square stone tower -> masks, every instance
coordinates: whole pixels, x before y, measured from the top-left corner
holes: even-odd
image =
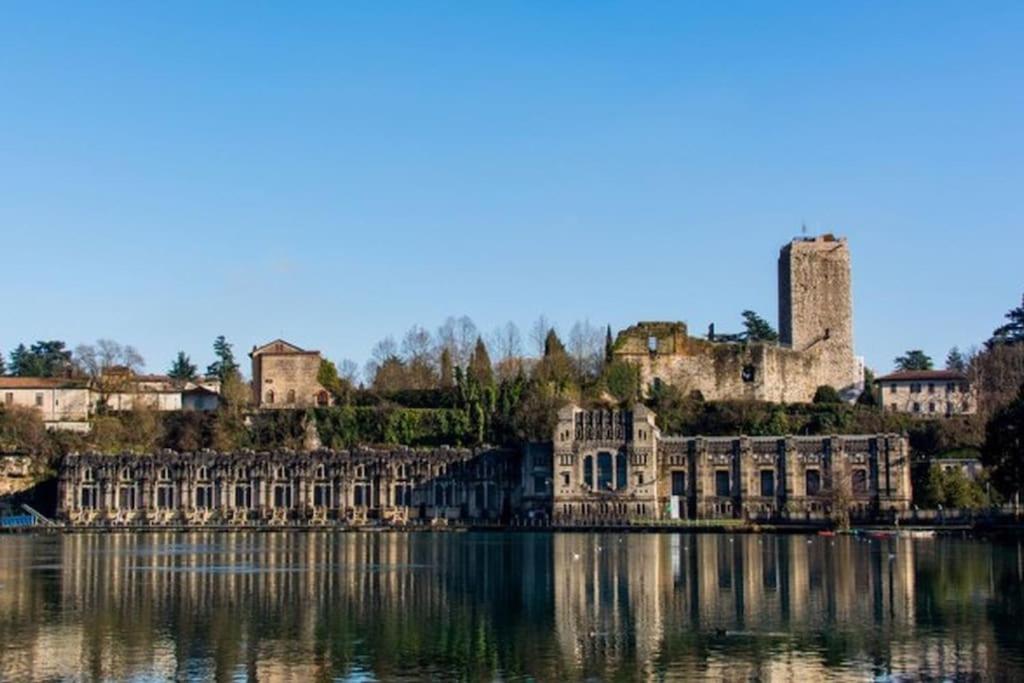
[[[818,385],[831,385],[841,392],[850,392],[863,381],[857,376],[859,364],[854,355],[850,256],[846,239],[827,234],[822,236],[795,239],[781,249],[778,264],[780,344],[816,357]]]

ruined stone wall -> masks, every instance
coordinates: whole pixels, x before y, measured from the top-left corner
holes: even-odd
[[[817,348],[801,352],[771,344],[720,343],[689,337],[684,323],[641,323],[620,333],[614,352],[616,359],[629,362],[639,368],[642,386],[647,390],[658,382],[673,385],[685,393],[699,390],[706,400],[755,400],[777,402],[810,402],[817,388],[828,379],[821,376],[822,359]]]

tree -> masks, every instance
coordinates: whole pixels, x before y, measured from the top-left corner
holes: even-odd
[[[318,370],[317,381],[325,390],[329,392],[334,399],[335,403],[340,404],[347,403],[351,395],[352,385],[340,376],[336,365],[331,361],[327,359],[322,359]]]
[[[867,407],[876,407],[880,405],[879,397],[876,392],[874,371],[866,367],[864,369],[864,388],[858,397],[856,403],[859,405]]]
[[[168,372],[169,377],[182,383],[186,382],[193,381],[197,378],[197,367],[191,363],[189,356],[184,353],[184,351],[179,351],[171,367]]]
[[[530,339],[534,347],[537,356],[541,356],[545,355],[549,333],[554,331],[554,327],[544,315],[540,315],[530,328]]]
[[[40,340],[28,348],[23,344],[19,344],[10,355],[10,373],[15,376],[28,377],[60,377],[69,375],[72,370],[72,352],[66,348],[64,341],[55,340],[45,341]]]
[[[921,350],[908,350],[905,354],[894,359],[894,363],[898,371],[924,371],[933,369],[933,362],[931,358]]]
[[[0,377],[6,374],[5,360],[2,351],[0,351]]]
[[[743,318],[745,328],[745,332],[744,336],[746,341],[755,342],[778,342],[779,336],[776,330],[764,319],[755,312],[751,310],[744,310],[741,314]]]
[[[139,372],[144,366],[144,359],[132,345],[123,345],[111,339],[99,339],[94,345],[80,344],[75,349],[75,364],[80,372],[89,377],[100,396],[99,403],[100,410],[105,407],[110,396],[130,390],[133,384],[133,375]]]
[[[233,355],[233,345],[227,342],[224,335],[220,335],[215,340],[213,344],[214,352],[217,360],[208,366],[206,374],[212,376],[218,377],[222,383],[230,376],[234,374],[239,374],[239,367]]]
[[[605,385],[609,393],[626,406],[640,399],[640,374],[638,368],[628,361],[614,360],[605,366],[604,373]]]
[[[813,403],[818,404],[839,404],[843,402],[838,392],[834,387],[827,385],[822,385],[817,388],[813,397]]]
[[[451,350],[447,346],[441,350],[440,363],[440,384],[441,388],[446,389],[451,388],[454,384],[454,380],[452,354]]]
[[[482,387],[492,386],[494,382],[492,365],[488,351],[482,338],[478,336],[475,346],[474,351],[469,362],[468,373]]]
[[[1021,305],[1012,309],[1006,313],[1005,317],[1009,322],[999,327],[993,331],[993,335],[988,343],[990,346],[996,344],[1015,344],[1024,342],[1024,296],[1022,294]]]
[[[597,373],[601,364],[602,350],[602,341],[600,330],[592,325],[586,320],[581,322],[577,321],[570,330],[569,339],[569,348],[575,367],[577,381],[582,383]]]
[[[605,364],[611,364],[614,359],[614,346],[611,328],[609,323],[606,328],[606,333],[605,337],[604,350]]]
[[[950,350],[946,357],[945,366],[946,370],[964,373],[967,368],[967,361],[957,346],[953,346]]]
[[[1024,385],[1020,386],[1016,399],[995,413],[986,426],[986,436],[982,451],[982,462],[992,470],[993,481],[998,489],[1009,496],[1017,496],[1019,501],[1020,492],[1024,489]]]

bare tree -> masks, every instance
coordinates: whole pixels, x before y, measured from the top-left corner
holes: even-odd
[[[135,383],[132,377],[144,367],[144,360],[139,352],[131,345],[124,345],[109,339],[98,339],[95,345],[81,344],[77,346],[74,353],[75,363],[80,371],[90,377],[94,386],[99,393],[101,407],[105,407],[111,395],[129,390]]]
[[[489,338],[489,346],[497,352],[495,367],[499,379],[508,379],[523,371],[523,352],[521,335],[518,328],[514,322],[510,321],[504,325],[496,327]]]
[[[403,339],[401,348],[403,359],[408,363],[418,362],[430,364],[432,353],[432,347],[431,336],[425,328],[415,325],[408,330]]]
[[[530,341],[532,342],[533,348],[537,357],[541,357],[544,355],[545,343],[548,334],[555,326],[549,321],[545,315],[541,314],[532,325],[530,329]]]
[[[595,373],[600,366],[600,362],[603,357],[603,337],[600,329],[590,324],[589,320],[577,321],[571,329],[568,342],[568,351],[573,360],[578,377],[582,378]]]
[[[348,382],[353,386],[356,386],[359,382],[359,368],[356,362],[355,362],[350,359],[342,359],[337,365],[339,377]]]

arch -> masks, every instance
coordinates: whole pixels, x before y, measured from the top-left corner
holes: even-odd
[[[275,394],[272,388],[266,392],[265,401],[268,404],[274,404],[275,398]]]
[[[296,401],[296,393],[294,389],[288,389],[286,396],[286,402],[289,404],[294,404]]]
[[[330,402],[330,398],[328,392],[325,390],[321,390],[315,394],[315,401],[318,406],[328,406]]]
[[[586,487],[592,489],[594,488],[594,468],[593,457],[589,455],[584,457],[583,464],[583,482]]]
[[[615,487],[617,491],[626,488],[628,479],[628,472],[627,459],[625,453],[620,452],[615,455]]]

